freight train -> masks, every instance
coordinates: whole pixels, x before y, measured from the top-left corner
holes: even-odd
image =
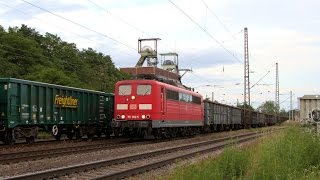
[[[240,108],[206,100],[199,94],[189,90],[154,80],[148,80],[139,79],[135,80],[127,80],[116,82],[115,93],[114,117],[113,126],[115,131],[119,131],[126,134],[130,137],[143,137],[151,135],[157,138],[163,138],[197,134],[203,132],[209,132],[230,129],[238,129],[248,127],[254,127],[272,125],[282,122],[288,118],[252,111],[245,112]]]
[[[128,135],[130,138],[151,136],[157,139],[164,138],[197,134],[207,132],[271,125],[282,122],[288,118],[254,112],[250,112],[250,117],[245,117],[243,109],[215,102],[204,100],[200,94],[178,87],[154,80],[126,80],[117,82],[115,88],[115,93],[108,93],[77,88],[11,78],[0,78],[0,140],[7,144],[14,144],[17,138],[25,138],[28,143],[32,143],[40,130],[50,132],[56,140],[60,139],[63,133],[70,139],[74,137],[77,139],[85,135],[89,138],[103,134],[108,137],[113,132],[115,135],[122,134]]]
[[[43,130],[51,132],[55,139],[59,140],[62,134],[66,134],[71,140],[74,136],[78,138],[85,135],[90,138],[95,135],[100,135],[103,133],[108,136],[110,133],[110,123],[113,116],[113,93],[107,93],[83,89],[64,86],[43,83],[11,78],[0,78],[0,140],[7,144],[13,144],[17,138],[24,137],[28,143],[32,143],[37,136],[39,130]]]

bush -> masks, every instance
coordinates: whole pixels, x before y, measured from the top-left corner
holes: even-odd
[[[219,156],[208,160],[204,160],[196,164],[178,168],[168,179],[319,179],[320,175],[320,142],[319,135],[311,131],[307,128],[300,128],[300,126],[294,125],[290,125],[290,127],[285,130],[261,139],[252,145],[244,149],[235,148],[235,146],[229,147]]]
[[[204,160],[199,163],[185,167],[178,168],[178,170],[176,170],[176,174],[169,179],[237,179],[242,176],[243,176],[246,171],[248,160],[249,154],[238,149],[233,147],[229,147],[216,159],[211,159],[210,161]]]

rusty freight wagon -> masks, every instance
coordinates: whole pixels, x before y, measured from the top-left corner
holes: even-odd
[[[86,135],[90,138],[95,135],[101,135],[102,132],[108,136],[111,119],[113,115],[113,104],[114,96],[113,94],[89,90],[44,83],[18,79],[10,78],[0,78],[0,139],[7,144],[13,144],[16,138],[24,137],[29,143],[33,142],[39,130],[45,130],[51,132],[55,139],[59,140],[62,134],[66,134],[71,140],[74,136],[79,139],[82,135]]]

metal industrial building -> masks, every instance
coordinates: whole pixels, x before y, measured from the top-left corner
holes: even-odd
[[[320,110],[320,95],[304,95],[304,96],[299,98],[300,108],[300,121],[304,121],[311,120],[312,112],[312,111],[316,110]]]

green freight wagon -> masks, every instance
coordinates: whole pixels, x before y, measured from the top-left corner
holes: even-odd
[[[0,139],[7,144],[13,144],[16,138],[25,137],[28,143],[32,143],[37,135],[38,131],[43,130],[50,131],[55,138],[59,140],[62,134],[66,134],[68,138],[72,139],[74,137],[79,138],[85,134],[90,138],[95,135],[100,135],[103,133],[109,135],[111,120],[113,116],[113,109],[114,95],[111,93],[107,93],[83,89],[50,84],[25,80],[10,78],[0,78]]]

